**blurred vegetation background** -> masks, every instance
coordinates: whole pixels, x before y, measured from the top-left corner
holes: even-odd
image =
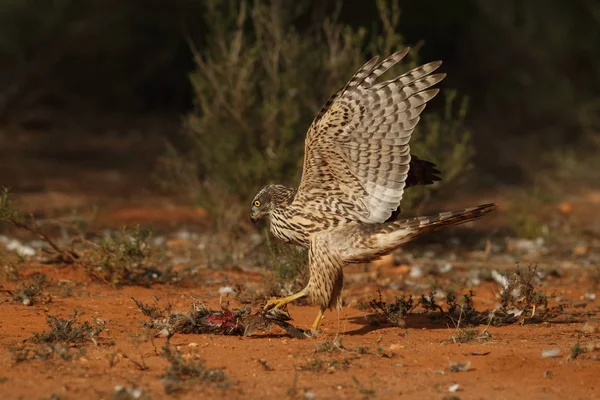
[[[441,70],[450,74],[442,83],[445,95],[433,100],[414,138],[413,153],[438,163],[446,183],[464,180],[476,166],[479,185],[517,184],[534,180],[546,168],[561,172],[566,179],[587,179],[594,169],[579,161],[593,157],[600,144],[600,3],[593,0],[466,0],[423,2],[404,0],[353,1],[215,0],[129,1],[107,0],[4,0],[0,2],[0,123],[29,125],[42,114],[45,127],[83,114],[99,120],[108,115],[179,116],[182,127],[166,136],[166,149],[158,164],[159,181],[170,188],[191,189],[206,206],[217,208],[229,197],[246,203],[260,186],[272,180],[290,184],[298,179],[305,131],[322,103],[353,74],[356,68],[376,53],[384,56],[409,44],[414,49],[402,68],[439,59],[445,60]],[[411,201],[422,200],[425,192],[416,191]],[[230,212],[231,222],[241,216]]]

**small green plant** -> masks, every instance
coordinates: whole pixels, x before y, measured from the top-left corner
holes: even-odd
[[[154,305],[150,306],[139,301],[132,297],[131,298],[135,303],[139,310],[145,315],[153,319],[161,318],[167,316],[171,313],[171,303],[165,308],[158,308],[158,301],[161,299],[157,295],[154,300]]]
[[[341,351],[345,349],[342,343],[343,336],[337,336],[334,340],[330,340],[318,341],[315,346],[314,353],[324,353],[337,352]]]
[[[19,363],[31,360],[46,360],[56,358],[66,361],[71,361],[75,359],[78,359],[86,354],[86,350],[85,347],[75,348],[71,348],[70,345],[66,345],[58,343],[54,343],[52,344],[41,344],[35,347],[15,348],[11,349],[12,355],[15,363]]]
[[[478,335],[478,331],[477,330],[472,328],[466,329],[457,327],[454,334],[452,336],[452,340],[456,343],[467,343],[472,341],[476,339]]]
[[[570,358],[571,360],[575,360],[578,356],[584,353],[585,353],[585,349],[582,347],[581,346],[579,340],[571,347],[570,351],[571,350]]]
[[[168,279],[169,272],[162,271],[155,267],[153,263],[151,249],[148,243],[150,232],[138,227],[132,230],[125,229],[101,240],[97,243],[89,243],[90,247],[85,259],[84,265],[90,275],[115,287],[127,284],[148,286],[153,283],[163,282]]]
[[[435,298],[435,292],[432,292],[428,295],[424,295],[426,294],[421,295],[419,299],[419,304],[425,311],[430,312],[439,312],[443,314],[444,312],[443,308],[438,304]]]
[[[49,315],[47,321],[49,329],[48,331],[40,333],[35,332],[28,341],[34,343],[35,346],[28,345],[22,348],[15,348],[11,349],[14,359],[16,363],[37,359],[46,360],[52,358],[57,357],[65,361],[69,361],[79,358],[86,354],[86,348],[82,346],[88,342],[98,343],[97,340],[98,336],[104,329],[104,321],[97,319],[93,319],[93,325],[86,321],[81,323],[78,318],[83,314],[74,309],[74,313],[65,319],[55,316]]]
[[[381,290],[378,288],[378,300],[374,299],[370,300],[369,305],[375,314],[368,317],[369,323],[376,325],[387,323],[400,327],[405,327],[406,325],[405,319],[408,313],[414,309],[416,305],[414,303],[412,296],[407,296],[403,294],[399,297],[395,297],[395,301],[392,303],[383,302]]]
[[[448,292],[445,299],[447,307],[446,314],[453,321],[459,320],[464,324],[470,325],[471,324],[479,324],[481,321],[481,314],[474,309],[473,300],[475,294],[473,290],[469,289],[469,292],[459,297],[453,292]]]
[[[342,360],[332,359],[326,360],[314,358],[309,361],[308,363],[301,366],[300,369],[304,371],[310,371],[316,373],[327,373],[331,374],[339,370],[346,370],[350,367],[351,359],[347,358]]]
[[[92,325],[87,321],[80,323],[79,318],[83,314],[75,309],[72,315],[68,316],[66,319],[51,315],[48,316],[47,323],[49,331],[38,333],[34,333],[31,339],[33,342],[41,344],[50,344],[61,343],[76,347],[90,341],[96,344],[97,342],[96,338],[104,329],[104,322],[94,318]]]
[[[36,304],[39,296],[43,291],[50,283],[47,279],[46,274],[35,274],[31,280],[26,282],[21,282],[17,287],[13,296],[13,300],[20,302],[28,306]]]
[[[540,284],[536,282],[537,276],[537,265],[531,265],[524,271],[517,266],[516,270],[512,273],[508,279],[508,285],[501,291],[500,296],[501,309],[504,311],[516,310],[520,312],[527,312],[534,316],[537,308],[542,308],[546,309],[548,305],[548,296],[538,288]]]
[[[462,304],[458,304],[457,296],[450,292],[446,297],[446,303],[449,309],[444,313],[452,322],[456,326],[451,339],[454,343],[467,343],[475,340],[482,342],[490,340],[492,336],[487,330],[491,321],[489,312],[485,312],[481,313],[476,311],[473,306],[473,298],[476,294],[470,289],[468,293],[462,296]],[[488,325],[484,330],[480,332],[476,329],[464,326],[479,325],[485,317],[488,321]]]
[[[324,372],[326,369],[326,362],[322,360],[318,359],[311,359],[308,363],[300,366],[300,370],[306,371],[319,372]]]
[[[186,359],[180,351],[169,345],[163,346],[162,355],[170,364],[161,376],[161,381],[163,382],[166,394],[171,394],[188,388],[191,383],[203,383],[216,384],[216,386],[223,389],[229,387],[230,382],[227,376],[221,369],[207,368],[204,360],[195,360],[192,358]]]
[[[392,358],[394,355],[395,354],[391,351],[384,350],[383,348],[379,347],[377,349],[377,355],[382,358]]]
[[[487,328],[480,332],[480,331],[474,328],[463,328],[457,325],[451,339],[455,343],[468,343],[473,341],[484,342],[491,340],[492,336],[487,330]]]

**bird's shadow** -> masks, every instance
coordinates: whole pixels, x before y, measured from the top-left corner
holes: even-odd
[[[347,318],[344,320],[356,325],[361,325],[360,327],[352,330],[347,330],[342,334],[350,336],[359,336],[374,331],[391,328],[434,329],[447,329],[453,327],[452,322],[441,313],[432,313],[428,314],[410,314],[405,317],[401,326],[382,320],[382,315],[372,314]],[[288,332],[271,332],[258,334],[258,333],[247,336],[249,338],[270,338],[274,339],[279,338],[291,337],[302,338],[298,336],[292,335]],[[301,330],[294,327],[294,329]]]
[[[396,325],[390,322],[380,321],[381,318],[376,314],[371,314],[363,316],[357,316],[346,319],[351,323],[362,326],[356,329],[347,331],[343,334],[350,336],[359,335],[363,335],[370,332],[390,328],[433,329],[445,329],[452,328],[452,322],[440,313],[433,314],[408,314],[403,320],[402,326]]]

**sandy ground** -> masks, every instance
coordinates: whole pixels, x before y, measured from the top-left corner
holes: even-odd
[[[446,321],[434,321],[419,313],[407,316],[407,328],[371,326],[365,318],[369,311],[346,306],[339,315],[331,312],[326,315],[319,338],[300,340],[291,338],[281,329],[276,327],[251,337],[237,337],[214,335],[176,334],[169,341],[184,353],[206,360],[208,367],[223,368],[230,382],[228,389],[221,389],[208,382],[192,382],[189,390],[177,394],[178,398],[282,398],[294,393],[299,398],[398,398],[441,398],[450,395],[466,398],[593,398],[599,395],[600,350],[585,352],[574,360],[570,359],[571,349],[578,341],[584,349],[589,345],[600,345],[600,335],[597,329],[600,303],[596,300],[585,302],[585,307],[575,310],[590,312],[586,317],[576,316],[571,323],[475,327],[478,332],[490,332],[490,340],[455,343],[452,339],[457,329]],[[77,283],[67,298],[59,285],[48,291],[53,294],[51,302],[27,307],[5,298],[1,306],[0,338],[2,371],[1,398],[44,398],[53,394],[74,398],[110,398],[116,386],[121,385],[142,389],[150,398],[167,398],[160,378],[169,363],[159,354],[166,338],[148,339],[155,333],[142,326],[148,319],[138,310],[131,297],[149,304],[159,295],[162,304],[171,303],[175,310],[189,310],[193,298],[206,299],[208,305],[218,308],[218,290],[224,281],[244,282],[258,277],[235,271],[222,271],[213,275],[216,285],[190,288],[181,288],[158,285],[151,288],[129,287],[113,289],[66,270],[52,272],[44,268],[53,281]],[[45,323],[48,314],[67,316],[74,309],[85,312],[81,321],[95,317],[106,321],[106,330],[99,335],[98,345],[86,344],[86,353],[71,361],[57,359],[15,362],[13,351],[27,346],[32,333],[47,330]],[[582,302],[584,280],[577,284],[570,279],[554,278],[547,285],[545,291],[559,293],[562,301]],[[313,321],[317,308],[308,306],[290,306],[295,326],[306,327]],[[349,303],[375,296],[376,282],[362,287],[352,283],[345,295]],[[495,285],[488,283],[477,287],[478,309],[495,302]],[[318,353],[318,341],[333,340],[342,335],[342,350]],[[466,372],[450,372],[451,363],[470,363]],[[379,269],[379,279],[395,274],[393,268]],[[542,351],[556,349],[560,351],[556,357],[543,358]],[[385,289],[382,295],[390,300],[397,291]],[[133,361],[146,364],[147,370],[141,371]],[[456,393],[448,392],[455,383],[459,385]]]
[[[136,222],[159,226],[170,261],[185,254],[194,267],[193,278],[175,283],[115,288],[91,278],[81,265],[46,265],[40,252],[18,264],[18,279],[3,273],[0,282],[0,399],[15,399],[240,398],[357,399],[366,398],[499,399],[587,399],[600,397],[600,267],[598,263],[597,211],[600,195],[592,190],[549,206],[539,215],[553,215],[564,223],[566,213],[569,227],[579,227],[577,237],[563,245],[499,239],[499,227],[509,219],[502,213],[420,243],[380,262],[346,268],[345,306],[340,313],[327,312],[318,339],[294,339],[278,326],[247,337],[210,334],[176,334],[168,340],[188,361],[205,360],[208,368],[222,369],[227,376],[225,385],[204,380],[189,380],[182,391],[167,394],[162,377],[169,363],[161,353],[167,340],[143,324],[148,321],[131,298],[150,304],[159,296],[159,306],[171,305],[174,311],[187,311],[198,298],[214,309],[230,301],[229,307],[260,307],[260,295],[244,305],[240,294],[219,294],[223,287],[242,288],[250,295],[263,293],[274,275],[268,269],[239,262],[217,269],[187,250],[199,247],[207,216],[203,210],[176,204],[165,196],[152,195],[149,189],[131,184],[142,171],[134,171],[126,177],[92,165],[75,171],[60,170],[42,182],[29,177],[28,188],[21,187],[16,198],[27,211],[58,218],[77,208],[85,210],[98,203],[102,207],[94,222],[100,232]],[[364,305],[379,295],[388,302],[403,293],[419,295],[451,288],[462,294],[473,289],[475,308],[480,311],[497,308],[502,285],[490,278],[491,270],[509,276],[517,261],[524,268],[531,263],[537,264],[536,289],[548,296],[548,309],[563,305],[563,310],[544,320],[521,319],[532,323],[466,328],[416,308],[405,320],[407,326],[373,325],[366,317],[374,312]],[[104,321],[104,330],[92,341],[70,349],[70,361],[51,353],[48,359],[17,360],[20,351],[39,348],[32,339],[33,333],[47,331],[48,314],[65,318],[75,309],[84,313],[79,320],[94,323],[92,317]],[[21,283],[30,281],[38,273],[44,273],[49,283],[31,306],[13,298]],[[318,308],[303,304],[289,306],[293,326],[305,328],[311,325]],[[452,339],[464,329],[474,329],[477,337],[464,343]],[[8,230],[3,233],[26,244],[35,239],[20,231]],[[321,351],[323,341],[337,342],[331,351]],[[572,351],[577,342],[583,352],[573,358]],[[486,238],[499,246],[486,249]],[[0,248],[4,255],[11,253],[3,243]],[[32,171],[45,170],[40,161]],[[195,233],[182,235],[182,226]],[[61,231],[52,231],[60,240]],[[480,201],[471,197],[466,202]]]

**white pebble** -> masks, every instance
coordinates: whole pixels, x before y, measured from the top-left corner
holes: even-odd
[[[221,296],[223,296],[229,294],[235,294],[235,291],[233,287],[229,286],[222,286],[224,287],[220,287],[218,291]]]
[[[409,275],[409,277],[415,279],[419,278],[423,276],[423,272],[420,266],[415,264],[411,269]]]
[[[453,393],[458,391],[460,386],[459,385],[458,383],[452,385],[448,387],[449,392]]]
[[[584,294],[584,298],[587,300],[595,300],[596,298],[596,293],[591,293],[587,292]]]
[[[556,348],[552,348],[554,349],[543,349],[542,352],[542,357],[545,358],[552,358],[558,356],[560,353],[560,349]]]
[[[496,270],[492,270],[490,274],[491,274],[492,279],[497,283],[504,288],[507,288],[509,284],[508,278],[501,274],[497,271]]]
[[[21,244],[18,240],[14,239],[13,239],[6,244],[6,249],[9,250],[14,251],[21,256],[31,256],[35,255],[35,251],[32,247]]]

